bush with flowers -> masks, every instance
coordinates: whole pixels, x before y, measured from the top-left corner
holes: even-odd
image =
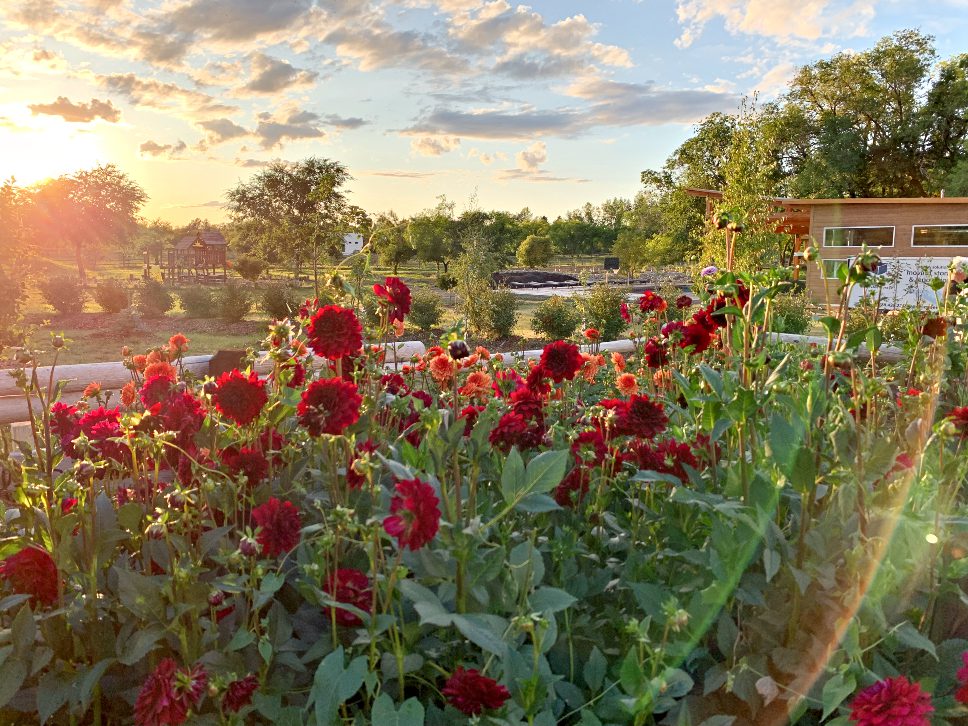
[[[747,275],[712,270],[691,309],[651,293],[615,312],[640,343],[627,356],[602,348],[598,329],[586,331],[589,348],[557,340],[536,361],[511,362],[450,335],[417,360],[385,365],[387,346],[409,312],[411,293],[396,277],[363,292],[336,278],[327,302],[309,301],[290,319],[273,324],[265,343],[272,373],[262,378],[244,365],[217,378],[195,379],[180,365],[190,343],[183,335],[144,355],[124,354],[132,378],[115,401],[95,385],[74,405],[28,361],[16,374],[34,412],[33,444],[25,446],[15,501],[4,502],[0,566],[0,722],[14,724],[455,724],[841,724],[918,726],[962,722],[968,715],[968,530],[962,484],[968,474],[968,392],[964,294],[943,297],[931,335],[916,335],[900,364],[881,363],[877,325],[846,335],[844,319],[827,315],[828,346],[795,349],[770,342],[772,301],[789,287],[786,271]],[[844,289],[873,284],[867,251],[844,277]],[[365,303],[378,308],[376,329],[365,330],[356,311]]]

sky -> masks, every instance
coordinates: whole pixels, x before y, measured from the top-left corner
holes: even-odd
[[[968,51],[968,0],[592,0],[533,0],[527,5],[505,0],[0,0],[0,176],[24,184],[113,162],[144,187],[150,198],[142,214],[180,224],[197,217],[223,222],[225,193],[273,159],[295,161],[312,155],[337,160],[351,172],[350,200],[372,213],[393,210],[404,216],[435,206],[441,194],[462,208],[521,210],[553,218],[586,203],[636,194],[641,170],[658,167],[703,117],[715,111],[734,112],[745,95],[774,98],[799,66],[841,51],[862,51],[897,29],[916,28],[935,36],[940,58]]]

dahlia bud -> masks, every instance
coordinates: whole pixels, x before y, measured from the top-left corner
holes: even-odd
[[[740,233],[744,232],[745,228],[741,222],[735,221],[730,221],[727,225],[727,229],[735,233]]]
[[[843,368],[844,367],[849,367],[852,359],[849,353],[845,352],[834,352],[827,355],[827,360],[830,366]]]
[[[160,522],[153,522],[146,528],[146,536],[151,539],[160,539],[164,537],[166,529],[164,524]]]
[[[958,428],[953,421],[948,420],[943,423],[940,428],[941,434],[946,437],[953,437],[959,434]]]
[[[221,591],[216,590],[211,593],[208,598],[208,602],[210,606],[214,607],[218,607],[224,602],[225,598],[225,594]]]
[[[819,255],[819,249],[816,245],[810,244],[803,252],[803,256],[804,260],[808,262],[812,262],[818,259]]]
[[[726,212],[715,213],[712,219],[714,227],[720,230],[726,229],[731,221],[730,215]]]
[[[75,468],[76,478],[80,480],[88,480],[92,478],[96,472],[95,466],[89,462],[85,461],[76,462]]]
[[[65,342],[64,338],[60,335],[55,335],[52,339],[52,346],[56,349],[64,348]]]
[[[450,341],[448,348],[448,352],[453,360],[459,360],[465,358],[470,355],[469,347],[465,341],[461,340]]]
[[[217,385],[214,381],[210,380],[205,382],[203,386],[203,392],[207,395],[213,395],[217,390]]]
[[[187,384],[183,381],[179,381],[176,386],[176,392],[180,394],[186,393],[188,389]]]
[[[122,347],[121,352],[122,357],[127,357],[129,356],[131,352],[129,347],[126,345]]]
[[[805,359],[800,362],[800,369],[803,371],[809,371],[814,369],[814,365],[812,361],[807,359]]]
[[[671,626],[674,632],[680,632],[688,626],[690,619],[690,614],[683,609],[678,609],[671,620]]]
[[[253,539],[249,537],[245,537],[240,541],[239,550],[245,557],[254,557],[259,553],[260,549],[259,544]]]
[[[171,508],[176,509],[180,509],[184,507],[186,503],[186,499],[182,493],[177,491],[172,493],[168,496],[168,503]]]

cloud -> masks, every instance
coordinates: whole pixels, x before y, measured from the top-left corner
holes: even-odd
[[[148,140],[140,145],[139,149],[142,154],[154,157],[165,155],[169,158],[175,158],[180,154],[187,150],[187,146],[185,142],[180,140],[175,144],[160,144],[152,140]]]
[[[369,176],[375,176],[397,178],[407,178],[418,179],[431,177],[437,174],[433,172],[397,171],[372,171],[363,173]]]
[[[177,30],[191,34],[201,31],[218,40],[235,42],[253,40],[266,35],[280,32],[302,23],[312,11],[313,0],[191,0],[176,5],[164,15],[164,20]]]
[[[197,125],[207,132],[205,141],[209,144],[216,145],[232,139],[248,136],[250,132],[243,127],[226,118],[219,118],[200,122]]]
[[[473,148],[468,151],[467,157],[470,159],[476,158],[480,160],[485,166],[489,166],[497,160],[507,160],[507,155],[503,152],[488,153],[483,152],[476,148]]]
[[[183,88],[177,84],[139,78],[133,73],[98,76],[97,80],[101,86],[111,92],[123,96],[135,104],[161,109],[174,109],[191,119],[213,115],[223,116],[238,110],[220,102],[210,95],[201,92]]]
[[[339,129],[350,130],[356,129],[368,124],[370,122],[358,117],[343,117],[336,114],[329,114],[322,118],[329,125]]]
[[[456,149],[460,144],[460,138],[453,136],[425,136],[411,140],[411,151],[422,156],[438,156]]]
[[[795,38],[815,40],[825,36],[854,37],[866,34],[868,22],[875,16],[877,0],[855,0],[849,4],[838,0],[810,0],[806,3],[799,0],[677,0],[677,17],[683,29],[675,44],[681,48],[689,47],[702,33],[707,23],[717,19],[722,20],[727,31],[732,34],[740,33],[778,38]]]
[[[507,169],[499,171],[494,178],[499,181],[513,181],[536,182],[561,183],[565,182],[582,184],[591,182],[591,179],[581,178],[575,178],[554,176],[545,170],[531,171],[527,171],[519,169]]]
[[[270,162],[268,161],[251,158],[244,159],[238,158],[234,161],[237,166],[251,168],[259,168],[268,166]]]
[[[327,139],[327,133],[318,126],[319,116],[312,112],[298,109],[294,107],[287,107],[274,114],[266,112],[259,114],[259,121],[254,133],[263,149],[270,149],[281,145],[284,140],[319,139]]]
[[[538,141],[527,148],[518,152],[515,157],[518,168],[523,171],[530,172],[538,171],[539,167],[547,161],[547,148],[544,142]]]
[[[54,115],[62,117],[65,121],[73,123],[86,123],[91,122],[99,118],[111,123],[120,122],[121,112],[109,101],[103,101],[93,98],[90,103],[73,103],[67,97],[59,96],[54,102],[46,104],[32,104],[28,106],[33,115]]]
[[[257,51],[250,56],[252,78],[242,89],[247,92],[257,94],[274,94],[290,89],[312,86],[318,77],[318,73],[298,69],[285,61],[273,58]]]

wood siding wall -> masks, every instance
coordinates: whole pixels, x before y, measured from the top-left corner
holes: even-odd
[[[968,256],[968,246],[932,247],[912,247],[913,227],[923,225],[968,225],[968,204],[958,203],[928,203],[906,204],[872,203],[862,203],[815,205],[811,207],[811,220],[810,233],[820,248],[820,259],[844,259],[857,255],[860,247],[824,247],[824,229],[830,227],[863,227],[894,226],[894,246],[878,248],[882,258],[899,257],[943,257]],[[825,298],[822,279],[815,263],[807,266],[807,288],[809,296],[816,302],[822,302]],[[836,299],[837,281],[827,281],[832,301]]]

